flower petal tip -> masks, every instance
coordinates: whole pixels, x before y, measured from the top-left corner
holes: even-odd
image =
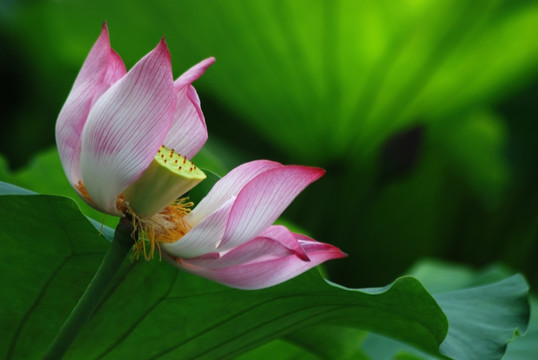
[[[213,65],[211,64],[215,63],[216,59],[215,57],[210,57],[206,59],[202,61],[202,62],[208,66]]]
[[[322,168],[312,167],[311,170],[312,168],[313,177],[314,175],[316,180],[320,178],[324,175],[325,175],[326,171],[323,169]]]
[[[326,243],[319,243],[322,247],[324,253],[328,254],[330,256],[326,259],[333,259],[344,258],[348,257],[348,254],[344,252],[339,248],[333,245]]]
[[[316,167],[305,166],[301,165],[288,165],[288,167],[293,167],[300,170],[301,174],[306,178],[309,178],[310,183],[316,181],[323,176],[326,172],[324,169]]]
[[[334,252],[335,255],[333,259],[343,258],[347,258],[349,255],[337,247],[330,245],[328,245],[332,248],[330,250]]]
[[[204,74],[207,69],[215,62],[215,57],[211,57],[203,60],[193,66],[181,75],[175,82],[175,87],[178,92],[180,90],[186,86],[190,85]]]
[[[109,46],[110,46],[109,33],[108,28],[106,20],[104,23],[103,21],[101,32],[97,41],[96,40],[96,44],[99,43],[104,43]]]
[[[214,57],[210,57],[203,60],[195,66],[198,68],[201,73],[200,72],[200,76],[213,64],[214,64],[216,60]]]
[[[166,42],[165,40],[165,36],[163,35],[159,43],[153,51],[154,53],[155,51],[158,55],[162,56],[164,55],[169,63],[171,64],[171,55]]]

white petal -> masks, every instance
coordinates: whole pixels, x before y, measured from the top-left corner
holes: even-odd
[[[192,228],[184,237],[173,243],[163,243],[162,246],[165,251],[177,257],[187,258],[194,257],[211,252],[217,251],[217,247],[221,240],[225,230],[229,214],[236,197],[232,197],[217,210],[205,218],[197,225]],[[190,214],[185,216],[184,220],[190,223]]]

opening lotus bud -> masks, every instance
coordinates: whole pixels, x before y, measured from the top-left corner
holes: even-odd
[[[206,178],[206,175],[190,161],[172,149],[161,146],[155,158],[140,178],[126,189],[123,194],[125,200],[130,208],[137,216],[146,217],[152,216],[165,208]]]

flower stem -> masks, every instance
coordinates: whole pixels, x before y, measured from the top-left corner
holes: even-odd
[[[132,223],[126,218],[122,218],[115,232],[114,238],[110,247],[96,273],[83,294],[67,319],[62,326],[47,350],[43,358],[47,360],[52,359],[60,359],[68,349],[84,325],[89,319],[97,306],[103,297],[109,285],[133,244],[131,236],[132,230]]]

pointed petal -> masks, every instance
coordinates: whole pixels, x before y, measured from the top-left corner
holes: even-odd
[[[208,137],[206,123],[201,109],[199,97],[191,83],[199,78],[215,60],[214,58],[208,58],[194,66],[184,73],[174,84],[175,91],[177,92],[177,103],[174,118],[174,122],[164,142],[165,146],[174,150],[189,159],[192,159],[205,143]]]
[[[194,226],[222,206],[227,201],[231,198],[237,195],[248,182],[261,173],[271,169],[284,167],[280,163],[265,160],[257,160],[240,165],[234,169],[216,183],[204,199],[202,199],[189,216],[189,223]]]
[[[224,233],[229,215],[236,197],[232,197],[217,210],[206,217],[197,225],[188,232],[185,236],[173,243],[165,243],[161,244],[162,248],[167,252],[177,257],[186,258],[194,257],[217,251],[217,246],[220,242]],[[189,222],[189,214],[184,219]]]
[[[188,85],[195,81],[202,76],[205,72],[215,61],[214,56],[209,58],[205,59],[193,66],[185,72],[176,80],[174,85],[178,89]]]
[[[174,264],[178,267],[192,273],[235,288],[244,289],[260,289],[278,284],[296,276],[328,260],[347,256],[334,246],[312,240],[299,240],[300,245],[311,261],[303,261],[294,253],[275,240],[263,237],[258,237],[232,250],[219,258],[215,253],[192,259],[179,259]]]
[[[170,61],[170,55],[163,39],[156,48],[137,63],[127,74],[100,97],[91,110],[82,134],[82,150],[81,157],[82,177],[89,195],[102,211],[117,215],[116,200],[123,190],[137,179],[149,165],[162,144],[171,125],[175,108],[176,98],[173,89],[173,80]]]
[[[252,239],[257,236],[274,222],[293,200],[304,188],[324,174],[324,170],[310,167],[291,165],[265,171],[247,183],[239,193],[230,214],[226,231],[219,249],[224,250],[233,248]]]
[[[76,79],[68,97],[59,115],[56,125],[56,140],[63,167],[67,177],[72,185],[77,184],[81,177],[80,161],[81,147],[81,134],[92,105],[110,86],[121,78],[126,72],[124,64],[120,57],[110,46],[108,30],[106,24],[104,24],[100,35],[87,57]]]

